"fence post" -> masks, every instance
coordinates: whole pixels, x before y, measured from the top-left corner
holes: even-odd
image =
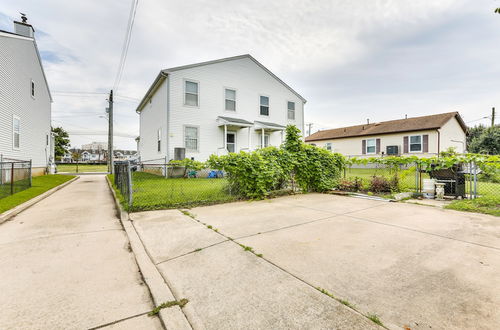
[[[14,193],[14,162],[11,162],[11,183],[10,181],[11,187],[11,195],[15,194]]]
[[[474,161],[473,163],[474,167],[474,199],[477,198],[477,165]]]
[[[29,167],[29,187],[32,187],[32,161],[30,158]]]
[[[164,159],[164,177],[166,178],[168,177],[167,172],[167,156],[165,156]]]
[[[132,207],[133,199],[132,180],[130,164],[130,161],[128,161],[127,166],[127,171],[128,181],[127,179],[128,187],[128,203],[130,209]]]

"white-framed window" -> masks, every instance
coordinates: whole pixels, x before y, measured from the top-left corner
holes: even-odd
[[[225,90],[225,110],[228,111],[236,111],[236,90],[227,88]]]
[[[329,151],[332,151],[332,144],[331,142],[327,142],[326,144],[325,142],[325,149]]]
[[[30,82],[30,93],[32,98],[35,98],[35,83],[32,79]]]
[[[198,151],[199,149],[199,131],[198,127],[194,126],[185,126],[184,129],[184,135],[185,147],[187,151]]]
[[[15,116],[13,116],[12,125],[12,131],[13,143],[12,145],[13,149],[19,149],[20,147],[20,125],[21,121],[19,117]]]
[[[287,118],[290,120],[295,120],[295,102],[288,101],[287,104]]]
[[[194,81],[186,80],[184,82],[185,86],[184,87],[184,104],[190,106],[199,106],[199,83]]]
[[[269,116],[269,98],[270,97],[261,95],[260,98],[260,115],[265,116]]]
[[[270,135],[268,134],[264,134],[264,146],[262,146],[262,132],[259,136],[259,148],[265,148],[269,146],[270,144]]]
[[[160,127],[157,132],[157,151],[160,152],[161,150],[161,142],[162,132]]]
[[[422,152],[423,150],[423,140],[422,135],[412,135],[414,136],[409,136],[409,152]]]
[[[375,154],[376,152],[376,139],[367,139],[366,142],[366,153],[369,154]]]

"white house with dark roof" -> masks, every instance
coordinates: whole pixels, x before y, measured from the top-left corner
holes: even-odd
[[[14,160],[32,160],[33,175],[40,175],[45,173],[48,166],[53,159],[53,140],[51,134],[51,104],[52,100],[41,59],[34,36],[34,29],[23,16],[22,22],[14,22],[14,33],[0,30],[0,158],[5,161]]]
[[[427,157],[434,156],[451,147],[460,153],[466,152],[466,145],[467,127],[458,112],[448,112],[439,114],[358,125],[319,131],[305,138],[306,143],[313,144],[331,151],[340,153],[347,156],[354,156],[369,157],[389,155],[397,155]]]
[[[162,70],[158,75],[142,100],[136,110],[140,117],[139,153],[142,161],[161,159],[174,159],[174,149],[185,148],[185,157],[204,161],[212,154],[222,155],[231,152],[249,151],[268,146],[279,146],[284,138],[284,130],[288,124],[295,124],[303,133],[304,129],[304,109],[305,99],[250,55],[243,55]]]

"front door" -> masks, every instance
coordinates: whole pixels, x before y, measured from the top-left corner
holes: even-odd
[[[226,141],[227,147],[227,151],[231,153],[234,153],[236,150],[236,136],[235,132],[227,132]]]

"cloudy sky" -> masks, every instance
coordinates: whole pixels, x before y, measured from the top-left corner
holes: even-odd
[[[313,130],[365,123],[368,117],[371,122],[458,110],[469,124],[487,123],[489,119],[477,120],[490,114],[492,106],[500,106],[500,15],[492,13],[495,7],[500,7],[500,0],[328,0],[305,1],[291,0],[251,0],[247,1],[209,0],[172,1],[164,0],[139,0],[129,52],[115,104],[115,144],[121,148],[136,148],[132,137],[138,134],[138,118],[134,109],[160,69],[247,53],[251,54],[306,98],[306,122],[313,122]],[[12,20],[19,17],[18,12],[25,12],[33,25],[54,99],[53,108],[53,124],[70,130],[73,147],[92,141],[105,141],[106,119],[102,117],[106,103],[106,94],[113,85],[118,68],[131,2],[123,0],[46,1],[0,0],[0,30],[13,31]]]

